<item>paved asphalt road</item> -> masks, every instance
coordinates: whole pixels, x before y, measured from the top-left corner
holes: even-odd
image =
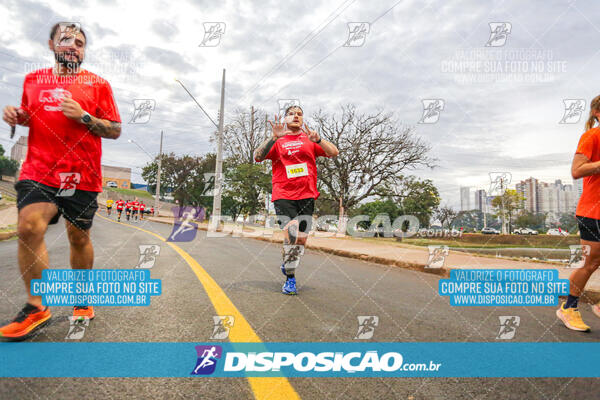
[[[379,319],[372,341],[441,341],[496,342],[500,315],[518,315],[522,319],[514,341],[568,342],[567,341],[600,341],[600,321],[585,307],[583,315],[594,331],[588,334],[571,332],[557,323],[553,307],[473,307],[465,308],[451,307],[447,299],[437,295],[438,276],[365,262],[307,250],[298,273],[299,296],[290,297],[279,294],[283,279],[278,266],[281,255],[280,245],[246,238],[206,238],[206,232],[200,231],[194,242],[177,244],[200,264],[222,289],[263,341],[353,341],[358,329],[357,315],[377,315]],[[152,277],[163,280],[163,295],[153,298],[150,307],[98,307],[83,340],[93,342],[118,341],[126,342],[143,341],[207,342],[213,330],[212,317],[216,312],[203,286],[188,264],[174,249],[150,234],[97,217],[92,233],[96,253],[95,268],[132,268],[137,264],[140,244],[161,244],[161,253],[152,271]],[[596,379],[532,379],[376,378],[290,378],[289,382],[301,398],[308,399],[567,399],[592,398],[600,394],[600,382]],[[252,398],[253,392],[247,379],[187,378],[27,378],[0,379],[0,398],[57,399],[104,398],[200,398],[239,399]],[[0,243],[0,320],[10,319],[26,301],[16,262],[16,239]],[[68,265],[68,248],[63,222],[49,228],[47,237],[51,266],[60,268]],[[70,307],[54,307],[53,322],[31,341],[64,342],[69,326]],[[136,225],[166,238],[170,233],[170,225],[145,222]]]

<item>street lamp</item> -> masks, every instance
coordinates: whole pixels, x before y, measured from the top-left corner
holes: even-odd
[[[225,81],[225,69],[223,69],[221,90],[220,107],[218,122],[218,124],[215,122],[183,84],[180,80],[175,79],[183,88],[204,113],[206,116],[218,130],[217,143],[217,149],[215,171],[215,181],[213,201],[213,207],[209,225],[209,231],[217,230],[221,216],[222,177],[222,167],[223,161],[222,157],[223,135],[224,113]]]
[[[154,216],[159,216],[159,212],[160,204],[159,200],[160,194],[161,169],[162,165],[162,159],[163,137],[163,131],[161,130],[160,144],[158,160],[157,177],[156,185],[155,202],[155,207],[154,205],[155,212]],[[153,160],[155,158],[151,154],[146,151],[142,146],[132,139],[128,139],[128,142],[136,145],[143,151]]]
[[[154,157],[142,147],[142,146],[132,139],[128,139],[128,142],[131,143],[135,144],[137,146],[143,151],[152,159],[154,159]]]

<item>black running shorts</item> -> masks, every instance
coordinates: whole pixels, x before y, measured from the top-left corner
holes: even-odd
[[[580,234],[581,239],[587,241],[600,242],[600,220],[595,219],[581,216],[575,216],[578,222]]]
[[[295,219],[299,221],[299,231],[306,233],[310,231],[312,223],[312,217],[314,210],[315,198],[309,198],[307,199],[295,200],[279,199],[274,201],[274,206],[278,219],[278,223],[282,229],[286,226],[289,221]]]
[[[20,210],[26,206],[32,204],[45,202],[55,204],[59,210],[49,223],[56,224],[62,214],[70,223],[83,230],[87,230],[91,228],[94,215],[98,208],[97,199],[98,193],[76,189],[72,195],[57,188],[48,186],[32,180],[21,180],[14,185],[17,192],[17,208]]]

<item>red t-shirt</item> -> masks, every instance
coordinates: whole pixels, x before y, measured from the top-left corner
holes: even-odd
[[[140,204],[139,202],[135,201],[133,202],[132,203],[133,209],[137,211],[139,210]]]
[[[576,215],[595,219],[600,219],[600,175],[596,174],[583,178],[583,191],[578,203],[576,211]],[[579,141],[576,153],[585,155],[592,163],[600,160],[600,128],[596,127],[589,130],[582,135]]]
[[[123,210],[123,209],[125,202],[123,200],[119,200],[115,202],[117,210]]]
[[[63,97],[71,97],[80,104],[84,111],[95,117],[116,122],[121,122],[111,88],[107,81],[89,71],[81,70],[78,75],[69,77],[55,76],[52,72],[52,67],[32,72],[25,77],[21,106],[30,116],[27,156],[23,164],[19,180],[30,179],[58,189],[61,185],[60,174],[79,173],[81,178],[76,188],[83,190],[97,192],[102,192],[101,163],[101,138],[89,132],[85,124],[66,118],[59,107]]]
[[[133,202],[132,204],[132,202],[128,202],[125,204],[125,208],[127,209],[131,209],[132,207]]]
[[[319,197],[319,193],[317,189],[317,178],[316,157],[322,156],[326,157],[327,155],[320,145],[310,141],[306,134],[303,132],[298,135],[293,135],[289,134],[277,140],[265,158],[272,160],[272,169],[273,173],[272,182],[272,201],[280,199],[296,200]]]
[[[141,203],[140,206],[140,210],[142,210],[142,212],[145,208],[146,207],[144,203]]]

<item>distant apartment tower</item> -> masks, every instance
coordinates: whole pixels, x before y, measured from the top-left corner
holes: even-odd
[[[461,211],[467,211],[471,209],[470,204],[470,188],[468,187],[462,187],[460,188],[461,206]]]
[[[574,179],[573,181],[573,185],[577,194],[577,198],[581,197],[583,190],[583,179]]]
[[[538,204],[538,180],[532,177],[527,179],[516,184],[516,191],[524,198],[523,203],[523,208],[527,211],[533,213],[539,213]]]
[[[12,146],[10,158],[17,161],[19,164],[19,168],[25,160],[27,154],[27,150],[28,136],[20,136],[16,143]]]
[[[483,212],[485,211],[487,195],[486,197],[486,191],[481,189],[480,190],[476,190],[474,194],[475,202],[475,209],[479,210],[479,211]]]
[[[533,213],[554,214],[554,217],[559,214],[564,213],[571,213],[575,211],[580,195],[581,197],[582,187],[581,180],[574,180],[572,184],[563,184],[561,180],[557,180],[553,183],[540,182],[535,178],[531,177],[516,184],[516,190],[524,198],[523,203],[524,210]]]

